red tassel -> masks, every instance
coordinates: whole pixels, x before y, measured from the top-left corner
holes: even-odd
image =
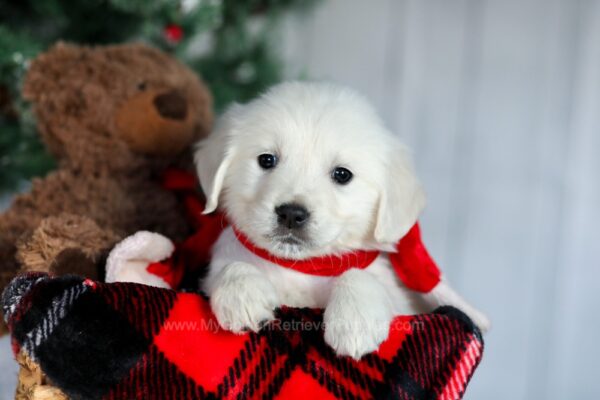
[[[418,222],[411,229],[399,242],[396,247],[398,252],[389,254],[390,260],[396,273],[407,288],[424,293],[430,292],[440,281],[441,277],[441,273],[436,264],[429,254],[422,242]]]

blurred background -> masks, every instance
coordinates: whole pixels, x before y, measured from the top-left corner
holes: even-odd
[[[594,341],[600,337],[600,236],[597,231],[600,218],[600,2],[592,0],[385,0],[257,1],[111,1],[81,2],[119,13],[123,18],[89,19],[90,10],[68,11],[49,0],[29,3],[21,12],[35,24],[58,20],[61,29],[33,31],[6,19],[8,7],[0,4],[0,182],[5,206],[13,191],[27,187],[27,179],[51,168],[52,163],[41,150],[27,106],[18,100],[18,79],[30,58],[60,36],[97,44],[139,38],[171,51],[203,75],[215,93],[218,109],[232,100],[244,100],[283,78],[329,79],[358,89],[374,103],[389,126],[413,149],[416,166],[430,199],[422,220],[425,242],[451,282],[465,297],[490,315],[494,326],[486,338],[485,356],[467,391],[465,399],[600,399],[600,346]],[[8,341],[2,338],[0,387],[9,388],[15,370],[10,361]],[[40,9],[39,4],[54,4],[57,8]]]

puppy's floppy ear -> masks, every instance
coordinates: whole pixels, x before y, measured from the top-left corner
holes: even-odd
[[[235,135],[234,116],[241,108],[241,106],[234,104],[221,116],[213,131],[208,137],[197,144],[194,159],[200,183],[206,197],[206,202],[204,214],[215,211],[218,205],[219,198],[227,171],[235,154],[234,137]]]
[[[425,205],[425,195],[420,184],[415,175],[406,149],[402,146],[395,146],[395,151],[390,155],[391,159],[388,165],[388,175],[381,193],[374,234],[375,242],[386,245],[395,245],[411,228],[416,222]]]

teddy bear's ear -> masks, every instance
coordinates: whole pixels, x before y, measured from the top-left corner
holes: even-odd
[[[25,78],[23,88],[23,95],[25,99],[35,102],[48,97],[48,93],[55,93],[60,86],[62,81],[75,63],[79,62],[88,50],[86,48],[62,42],[58,42],[45,52],[41,54],[32,61]]]
[[[197,171],[203,191],[206,197],[206,204],[204,213],[209,213],[214,211],[218,207],[219,198],[228,169],[235,156],[236,150],[235,137],[236,139],[236,117],[242,106],[234,104],[221,116],[213,131],[208,137],[197,144],[194,158]]]

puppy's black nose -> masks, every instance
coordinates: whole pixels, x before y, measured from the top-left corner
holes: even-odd
[[[300,205],[293,203],[288,203],[277,206],[274,210],[278,217],[278,223],[282,226],[292,229],[300,228],[307,222],[310,215],[307,209]]]

